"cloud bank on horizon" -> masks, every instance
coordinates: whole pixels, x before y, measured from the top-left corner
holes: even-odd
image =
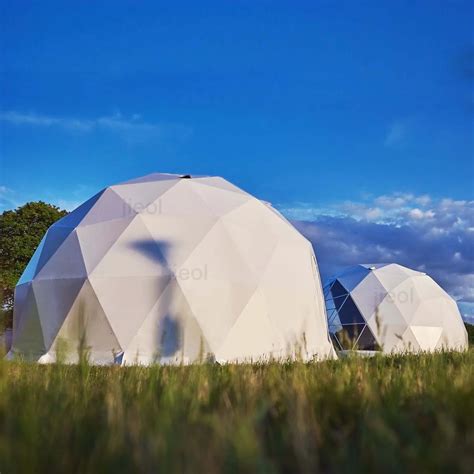
[[[426,195],[419,196],[407,193],[394,194],[368,198],[359,202],[345,202],[322,209],[301,203],[293,206],[280,206],[281,210],[314,245],[323,281],[346,266],[361,263],[395,262],[427,273],[432,277],[457,300],[463,316],[466,320],[474,321],[474,201],[446,199],[434,199]]]

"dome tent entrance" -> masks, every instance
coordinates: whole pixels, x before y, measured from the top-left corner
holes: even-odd
[[[316,260],[310,243],[273,208],[219,177],[194,177],[183,175],[152,174],[104,189],[52,226],[47,232],[17,285],[15,296],[13,343],[12,351],[32,360],[53,361],[63,341],[71,361],[76,359],[78,344],[85,341],[92,363],[190,363],[208,354],[220,361],[239,361],[292,356],[299,345],[303,357],[333,357],[333,348],[328,336],[324,304]]]

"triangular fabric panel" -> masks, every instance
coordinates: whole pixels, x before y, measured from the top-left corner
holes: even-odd
[[[122,198],[127,205],[137,213],[142,213],[156,215],[161,214],[161,204],[158,199],[168,190],[179,182],[179,180],[173,179],[166,179],[164,180],[146,182],[139,184],[128,184],[118,185],[111,188]]]
[[[74,229],[67,227],[55,226],[53,225],[46,233],[45,239],[40,257],[38,262],[36,274],[38,274],[44,266],[50,259],[66,239],[73,231]]]
[[[361,314],[365,316],[365,318],[370,318],[375,312],[378,306],[387,295],[387,291],[373,273],[369,273],[351,292],[351,297]]]
[[[88,273],[92,272],[100,261],[120,237],[124,231],[132,221],[133,217],[104,222],[102,222],[92,225],[84,226],[77,229],[77,233],[84,263]]]
[[[380,344],[386,352],[391,352],[401,346],[405,352],[407,345],[404,336],[408,328],[407,324],[392,324],[390,325],[380,327],[381,335],[382,336],[378,336],[376,331],[370,324],[369,326],[374,334],[379,338]]]
[[[444,324],[445,313],[447,309],[442,298],[430,298],[432,299],[421,300],[416,310],[409,321],[409,325],[420,326],[437,326],[442,327]]]
[[[208,282],[202,280],[194,281],[181,279],[180,285],[194,315],[199,325],[202,329],[211,348],[215,351],[226,336],[228,332],[240,315],[243,309],[253,294],[256,288],[249,283],[232,282],[228,279],[224,280],[215,280]],[[208,304],[212,300],[212,305]]]
[[[255,213],[258,214],[265,224],[266,230],[265,234],[271,234],[277,237],[280,243],[284,243],[288,245],[308,245],[309,241],[304,237],[280,214],[260,201],[258,200],[252,200],[253,204],[249,204],[249,207],[253,207]]]
[[[393,304],[393,301],[388,292],[387,295],[384,299],[376,309],[375,313],[367,320],[368,323],[372,323],[376,324],[377,320],[381,326],[400,325],[408,325],[408,323],[400,311],[397,305]]]
[[[42,239],[22,274],[17,284],[17,285],[21,285],[30,281],[35,277],[37,273],[38,263],[41,256],[46,238],[47,233]]]
[[[54,226],[68,227],[73,228],[77,227],[86,215],[95,204],[104,192],[106,190],[103,190],[98,193],[85,202],[55,223]]]
[[[83,260],[82,253],[77,236],[76,231],[72,231],[56,251],[53,258],[50,259],[38,273],[36,277],[40,280],[42,279],[71,278],[82,278],[87,276],[87,271]]]
[[[257,282],[251,269],[245,264],[237,247],[222,224],[218,222],[211,229],[180,268],[188,269],[191,275],[194,271],[197,277],[183,278],[179,279],[179,283],[199,324],[207,336],[207,340],[213,349],[218,346],[247,303],[257,287]],[[212,301],[212,306],[207,302]]]
[[[65,341],[66,348],[73,359],[77,352],[82,349],[90,353],[90,356],[98,363],[113,363],[116,356],[122,349],[104,312],[97,298],[94,290],[87,280],[83,286],[75,302],[64,323],[60,329],[55,340],[55,349],[58,350],[61,345],[60,341]]]
[[[13,338],[15,338],[20,332],[23,317],[27,312],[27,307],[29,307],[30,303],[29,299],[34,298],[32,291],[32,285],[30,281],[26,283],[17,285],[15,288],[14,297],[15,304],[14,308],[13,327]]]
[[[418,352],[420,349],[420,345],[413,332],[411,328],[412,327],[408,327],[401,335],[397,342],[394,342],[390,352],[399,353]]]
[[[166,247],[163,242],[157,242],[150,233],[143,219],[138,215],[132,221],[108,250],[92,271],[91,276],[104,277],[131,277],[162,276],[170,274],[165,257]]]
[[[90,276],[90,282],[100,303],[121,346],[125,350],[150,311],[162,294],[171,279],[170,275],[165,276],[148,276],[110,277],[106,278]]]
[[[221,281],[229,280],[252,286],[255,286],[256,280],[252,271],[243,259],[241,253],[242,249],[231,239],[225,225],[222,222],[218,221],[201,240],[190,255],[182,265],[190,269],[197,268],[201,268],[205,263],[205,278],[214,281]]]
[[[341,285],[345,288],[346,292],[352,292],[363,279],[370,274],[371,270],[368,269],[359,265],[353,267],[339,276],[337,280]]]
[[[314,278],[312,263],[312,255],[306,246],[291,245],[279,243],[276,247],[265,270],[264,274],[260,276],[259,287],[264,292],[267,303],[269,319],[283,337],[287,338],[290,344],[301,343],[305,333],[310,330],[309,325],[320,317],[323,325],[318,327],[321,332],[327,333],[323,304],[322,300],[320,310],[317,309],[317,289]],[[283,271],[286,279],[279,278]]]
[[[389,291],[385,299],[385,305],[391,304],[397,308],[405,321],[410,324],[417,312],[423,300],[420,296],[415,286],[414,286],[412,278],[408,278]]]
[[[184,179],[179,181],[176,185],[172,187],[162,194],[157,201],[153,202],[149,207],[158,208],[158,213],[151,213],[147,208],[146,213],[149,215],[159,215],[179,217],[200,216],[204,218],[214,218],[218,217],[213,212],[201,195],[197,192],[192,180]]]
[[[427,275],[423,272],[422,272],[415,270],[410,269],[406,267],[403,267],[399,265],[396,265],[399,269],[405,273],[408,277],[421,276],[425,276]]]
[[[391,291],[399,285],[409,277],[399,266],[395,265],[387,265],[377,269],[373,271],[376,276],[379,280],[382,285],[389,291]]]
[[[27,282],[22,284],[18,284],[15,288],[14,293],[14,298],[15,304],[14,308],[14,312],[21,312],[28,296],[31,286],[31,282]],[[20,320],[15,314],[13,322],[14,322],[14,328],[16,323]]]
[[[171,280],[159,299],[148,314],[143,323],[132,340],[128,345],[125,354],[124,363],[132,363],[137,362],[141,363],[164,362],[191,363],[202,357],[210,350],[201,329],[195,319],[184,295],[176,280]]]
[[[285,340],[278,332],[275,327],[268,318],[268,309],[265,297],[262,292],[257,290],[253,295],[232,327],[219,348],[216,352],[216,359],[219,360],[231,361],[258,360],[260,356],[282,355],[287,349]]]
[[[217,218],[206,216],[176,216],[162,215],[158,217],[144,214],[141,217],[150,234],[162,251],[163,258],[169,268],[185,277],[193,271],[198,272],[204,272],[205,263],[198,268],[189,268],[184,264],[194,250],[206,236],[212,228],[217,223]]]
[[[211,211],[217,218],[225,215],[231,211],[248,202],[251,198],[249,195],[240,193],[231,192],[215,187],[200,184],[199,180],[191,182],[193,188],[206,204]]]
[[[193,179],[194,182],[205,185],[216,187],[216,188],[247,195],[247,193],[241,189],[225,180],[219,177],[205,177]]]
[[[40,317],[46,350],[48,350],[65,320],[85,282],[85,277],[83,278],[47,279],[37,280],[32,283],[35,296]]]
[[[23,304],[20,310],[15,312],[15,321],[13,333],[13,343],[12,348],[14,353],[19,353],[28,360],[38,358],[46,352],[41,325],[39,317],[38,310],[31,284],[26,284],[23,291],[27,291],[23,298]]]
[[[259,219],[257,214],[248,209],[247,204],[244,204],[223,217],[221,221],[229,236],[233,241],[240,252],[247,265],[251,268],[256,278],[264,272],[279,241],[277,237],[272,235],[270,238],[265,232],[265,225],[261,218]]]
[[[435,349],[441,337],[442,331],[442,327],[416,326],[411,325],[410,328],[414,335],[422,351],[427,351]]]
[[[108,187],[102,194],[95,204],[83,219],[80,224],[81,227],[102,222],[110,221],[116,219],[127,219],[137,214],[129,202],[128,202],[121,197],[112,189]]]

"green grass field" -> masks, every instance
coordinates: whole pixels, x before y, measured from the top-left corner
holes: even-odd
[[[184,367],[103,367],[54,365],[44,366],[19,362],[0,362],[0,470],[2,474],[21,472],[84,472],[93,473],[116,472],[214,473],[219,472],[348,472],[411,472],[416,473],[457,472],[473,473],[474,467],[474,352],[414,356],[359,358],[309,364],[297,363],[260,365],[222,366],[207,364]]]

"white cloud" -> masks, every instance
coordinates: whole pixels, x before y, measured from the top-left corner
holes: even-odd
[[[418,208],[415,208],[408,211],[408,213],[409,217],[413,219],[423,219],[427,218],[428,219],[433,218],[435,215],[434,211],[430,210],[424,211]]]
[[[15,198],[15,194],[11,189],[4,185],[0,185],[0,211],[11,208],[17,207],[17,202]]]
[[[93,127],[95,121],[85,120],[81,120],[70,118],[57,118],[49,116],[32,113],[23,113],[12,111],[7,111],[5,112],[0,112],[0,120],[15,125],[27,125],[43,127],[53,127],[55,126],[67,129],[81,131],[90,131]]]
[[[275,206],[287,217],[291,219],[300,220],[311,220],[316,218],[321,215],[330,215],[337,214],[333,208],[329,208],[317,207],[310,203],[300,202],[295,202],[287,205],[283,204],[277,205]]]
[[[95,118],[90,118],[58,117],[30,112],[26,113],[14,111],[0,111],[0,121],[18,126],[28,126],[48,128],[59,128],[70,132],[87,133],[95,131],[107,131],[117,133],[132,138],[160,138],[171,135],[186,137],[191,133],[191,129],[182,125],[167,123],[153,123],[142,121],[140,114],[134,114],[129,118],[118,112],[111,115],[100,116]]]
[[[427,195],[419,196],[408,193],[394,193],[396,194],[367,198],[360,202],[349,202],[337,203],[327,207],[317,215],[317,207],[305,204],[305,210],[312,209],[316,212],[306,212],[312,219],[299,219],[298,206],[284,206],[282,210],[314,245],[318,258],[323,279],[339,271],[346,266],[358,263],[375,262],[396,262],[409,267],[425,271],[446,289],[454,298],[463,303],[460,308],[474,307],[474,213],[474,201],[446,199],[435,199]],[[401,204],[397,208],[394,203]]]
[[[26,194],[20,193],[5,186],[0,185],[0,213],[5,210],[14,209],[32,201],[41,201],[58,206],[59,208],[71,211],[77,207],[87,199],[89,198],[99,190],[89,185],[77,185],[74,189],[69,191],[67,197],[56,195],[48,191],[38,194]]]
[[[414,198],[413,194],[407,193],[394,193],[391,195],[382,195],[375,198],[374,201],[377,205],[386,209],[392,209],[401,207],[405,205],[409,202],[413,200]]]
[[[380,207],[369,206],[359,203],[347,201],[338,207],[338,208],[345,216],[346,214],[353,215],[357,215],[359,218],[369,220],[377,220],[382,216],[383,212]]]
[[[429,205],[431,201],[431,197],[427,195],[422,195],[420,196],[414,197],[414,202],[424,207],[425,206]]]
[[[358,220],[366,220],[371,222],[400,223],[409,220],[431,219],[435,217],[436,210],[444,212],[454,209],[461,209],[467,205],[473,205],[467,201],[456,201],[449,199],[445,199],[434,201],[429,195],[418,196],[411,193],[397,193],[378,196],[365,196],[365,200],[357,201],[345,201],[341,203],[337,203],[324,207],[319,207],[306,203],[296,203],[288,205],[278,205],[279,209],[289,218],[297,220],[309,220],[322,215],[335,216],[349,216]]]
[[[409,131],[409,127],[407,122],[402,120],[397,120],[392,123],[389,127],[386,134],[384,142],[386,146],[390,147],[391,146],[395,146],[400,144],[404,142],[407,137],[408,131]]]

